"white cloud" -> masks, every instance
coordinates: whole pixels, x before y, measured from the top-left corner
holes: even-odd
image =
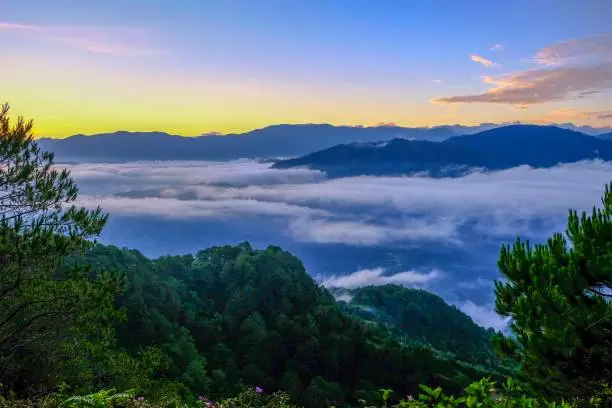
[[[503,51],[505,49],[504,45],[500,44],[496,44],[491,47],[490,48],[491,51]]]
[[[421,273],[414,271],[408,271],[385,275],[386,270],[381,267],[371,269],[363,269],[347,275],[338,276],[334,275],[326,278],[321,281],[322,285],[326,287],[335,287],[348,289],[352,289],[367,286],[377,286],[389,284],[398,284],[408,286],[414,286],[425,285],[429,282],[440,277],[442,272],[436,270],[432,270],[426,273]]]
[[[485,66],[486,67],[496,67],[500,65],[486,58],[479,55],[473,54],[474,55],[470,55],[470,59],[475,62],[479,63]]]
[[[351,294],[347,293],[345,293],[335,296],[335,299],[338,301],[343,301],[349,303],[352,301],[353,297]]]
[[[224,218],[250,216],[272,216],[289,217],[322,216],[330,215],[327,211],[284,203],[259,201],[255,200],[181,200],[173,198],[159,198],[155,197],[139,198],[108,196],[89,196],[80,196],[76,204],[90,208],[94,208],[99,205],[104,211],[114,215],[144,215],[172,219],[207,218]]]
[[[546,233],[563,229],[569,208],[584,210],[598,204],[604,187],[611,179],[612,163],[588,162],[563,165],[548,169],[532,169],[525,166],[488,174],[476,173],[460,178],[434,179],[423,177],[361,177],[327,180],[321,173],[304,169],[286,170],[269,170],[269,165],[247,161],[226,163],[150,163],[75,165],[70,167],[82,191],[80,201],[89,206],[99,205],[113,214],[170,217],[223,217],[245,215],[279,216],[287,218],[286,230],[295,240],[310,242],[344,242],[349,244],[367,246],[406,241],[435,241],[457,243],[461,240],[460,229],[469,221],[473,230],[485,235],[503,236],[533,233],[532,220],[539,218]],[[116,197],[121,191],[131,196]]]
[[[352,221],[321,219],[306,219],[302,218],[290,222],[289,229],[292,237],[297,241],[323,243],[340,243],[350,245],[365,246],[391,244],[395,242],[409,240],[432,241],[446,241],[458,244],[457,237],[456,224],[443,220],[432,221],[416,219],[405,222],[398,222],[394,225],[371,223],[360,221]]]
[[[457,306],[459,309],[470,316],[476,324],[486,328],[492,328],[499,331],[503,331],[507,328],[511,318],[501,316],[496,313],[493,307],[481,306],[477,305],[471,301],[468,300]]]

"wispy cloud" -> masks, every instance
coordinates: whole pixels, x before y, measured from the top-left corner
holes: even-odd
[[[569,123],[567,122],[578,123],[584,121],[612,119],[612,110],[600,111],[588,111],[572,108],[564,108],[560,109],[557,109],[539,117],[535,122],[542,123]]]
[[[541,64],[548,65],[554,65],[565,64],[578,61],[580,58],[591,57],[610,59],[612,56],[612,34],[604,35],[558,42],[542,49],[536,54],[535,61]]]
[[[434,221],[414,219],[401,222],[396,221],[391,224],[374,223],[361,221],[324,219],[309,219],[303,218],[292,221],[289,225],[289,230],[296,241],[322,243],[336,243],[350,245],[367,246],[391,244],[399,241],[412,240],[445,242],[459,244],[457,238],[456,221],[448,219],[438,219]]]
[[[500,65],[486,58],[479,55],[473,54],[474,55],[470,55],[470,59],[475,62],[479,63],[485,66],[486,67],[496,67]]]
[[[0,22],[0,33],[4,32],[31,38],[42,41],[47,41],[86,51],[92,53],[131,56],[143,56],[157,54],[162,50],[150,47],[144,31],[139,29],[120,27],[89,27],[67,26],[47,26],[6,22]]]
[[[94,208],[101,203],[106,211],[115,215],[144,215],[172,219],[187,219],[210,218],[221,219],[251,216],[287,217],[319,217],[330,216],[328,212],[308,207],[284,203],[245,199],[213,200],[182,200],[174,198],[161,198],[151,197],[144,199],[140,198],[109,196],[99,196],[83,195],[78,200],[78,204],[87,207]]]
[[[431,83],[440,84],[443,82],[441,79],[434,79],[430,80]]]
[[[438,278],[442,275],[440,271],[434,270],[424,273],[413,271],[407,271],[391,274],[385,274],[386,270],[381,267],[376,268],[360,270],[350,274],[339,276],[333,275],[322,280],[322,285],[326,287],[332,287],[349,289],[353,289],[366,286],[378,286],[388,284],[396,284],[408,286],[422,286],[433,280]]]
[[[491,51],[503,51],[505,49],[504,45],[500,44],[496,44],[491,47],[490,48]]]
[[[548,102],[582,98],[599,93],[608,88],[612,88],[612,63],[592,66],[582,66],[564,67],[553,69],[535,69],[511,74],[495,78],[488,76],[483,79],[484,83],[494,86],[485,93],[437,98],[432,102],[449,104],[458,103],[484,103],[507,104],[519,106],[526,106]]]
[[[488,76],[484,78],[484,83],[493,86],[483,93],[435,98],[431,102],[448,104],[461,103],[488,103],[513,105],[517,107],[524,108],[535,104],[584,98],[612,88],[612,35],[605,35],[556,43],[540,50],[533,59],[539,64],[549,66],[506,74],[495,78]]]

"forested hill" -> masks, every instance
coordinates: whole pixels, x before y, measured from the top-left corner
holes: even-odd
[[[364,175],[382,175],[387,176],[410,175],[425,173],[432,177],[460,177],[477,168],[489,171],[502,170],[524,165],[536,168],[546,168],[555,166],[561,163],[573,163],[586,160],[598,160],[612,161],[612,141],[605,137],[594,137],[582,133],[553,126],[511,125],[483,131],[472,135],[455,136],[440,142],[396,138],[382,142],[342,144],[297,158],[276,161],[273,167],[281,169],[297,167],[305,167],[326,172],[331,177],[348,177]]]
[[[417,384],[440,385],[452,391],[488,374],[485,370],[453,357],[445,358],[429,347],[404,346],[385,330],[343,312],[330,292],[315,283],[297,258],[275,247],[257,251],[245,243],[240,245],[211,248],[193,255],[164,257],[151,261],[137,251],[97,245],[83,257],[67,259],[67,264],[90,263],[95,270],[119,270],[124,272],[127,288],[119,303],[127,310],[127,323],[117,328],[118,346],[135,355],[149,346],[159,350],[164,358],[154,377],[173,381],[191,392],[204,392],[214,397],[237,394],[243,387],[256,384],[266,389],[287,389],[304,407],[326,406],[320,401],[335,401],[338,406],[350,406],[360,399],[376,401],[381,387],[391,387],[400,395],[417,392]],[[429,325],[426,331],[416,331],[425,339],[444,328]],[[369,288],[354,295],[369,303]],[[397,317],[413,307],[407,304],[404,309],[398,304]],[[439,325],[453,324],[446,319],[439,319]],[[431,339],[441,344],[436,336]],[[447,349],[455,346],[448,342]]]
[[[370,286],[344,291],[333,289],[337,293],[342,293],[349,301],[340,301],[341,308],[348,313],[386,326],[397,339],[403,342],[429,344],[439,350],[455,354],[457,358],[469,361],[475,361],[488,366],[496,366],[500,363],[493,349],[491,342],[494,333],[492,329],[487,330],[477,325],[471,318],[454,306],[449,305],[440,297],[424,290],[409,288],[399,285],[389,284],[380,286]]]

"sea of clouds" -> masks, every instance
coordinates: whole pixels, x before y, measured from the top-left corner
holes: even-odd
[[[548,169],[533,169],[525,166],[492,173],[475,173],[459,178],[436,179],[425,177],[359,177],[329,179],[323,173],[306,169],[275,170],[269,164],[246,160],[230,162],[133,162],[120,164],[88,163],[67,165],[80,188],[79,204],[91,207],[100,206],[115,219],[147,218],[166,222],[214,222],[231,230],[232,243],[248,238],[241,228],[247,220],[264,220],[274,231],[268,243],[291,242],[297,245],[352,247],[365,251],[383,248],[390,250],[412,248],[445,248],[451,251],[472,253],[487,245],[496,249],[499,242],[511,242],[517,234],[540,242],[551,234],[564,231],[568,209],[588,210],[599,204],[605,185],[612,180],[612,164],[596,161],[562,165]],[[474,318],[479,324],[500,328],[507,323],[492,311],[490,296],[487,301],[466,298],[465,294],[485,290],[490,291],[494,276],[454,276],[452,262],[440,267],[418,268],[403,259],[391,268],[384,264],[338,271],[322,267],[312,273],[322,284],[349,288],[389,283],[436,289],[436,281],[451,281],[456,293],[463,293],[462,299],[444,296]],[[159,251],[165,251],[161,242]]]

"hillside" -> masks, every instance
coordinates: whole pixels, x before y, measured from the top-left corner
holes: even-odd
[[[474,323],[471,318],[455,307],[447,304],[442,298],[432,293],[419,289],[408,288],[400,285],[389,284],[378,286],[370,286],[349,290],[336,289],[335,294],[343,294],[342,298],[350,300],[340,302],[342,309],[346,312],[364,319],[385,325],[400,342],[428,344],[441,351],[452,353],[460,359],[475,362],[489,366],[496,366],[500,363],[493,350],[490,340],[495,332],[491,329],[487,330]]]
[[[604,140],[612,141],[612,132],[608,132],[610,133],[606,133],[598,135],[598,137]]]
[[[274,168],[307,167],[327,172],[331,177],[337,177],[361,175],[399,175],[425,172],[434,177],[461,176],[471,169],[498,170],[524,165],[536,168],[551,167],[561,163],[569,163],[598,158],[604,160],[612,160],[612,142],[574,131],[551,126],[512,125],[481,132],[471,135],[453,137],[441,142],[415,141],[403,139],[394,139],[386,142],[366,143],[355,143],[337,146],[293,159],[276,161]]]
[[[395,389],[400,395],[417,392],[417,383],[440,385],[455,391],[487,372],[452,356],[446,359],[428,347],[402,346],[383,329],[343,312],[329,292],[315,283],[297,258],[275,247],[256,251],[246,243],[238,246],[210,248],[193,255],[164,257],[151,261],[136,251],[98,245],[84,257],[68,259],[68,264],[91,263],[95,270],[120,270],[126,273],[127,290],[120,303],[127,311],[127,323],[118,330],[119,345],[135,355],[146,347],[157,347],[166,361],[156,376],[177,381],[190,390],[215,396],[234,395],[244,385],[257,384],[267,389],[286,389],[305,406],[316,407],[319,394],[342,405],[356,403],[357,399],[377,400],[379,388],[385,386]],[[418,330],[419,339],[439,341],[434,332],[449,331],[442,326],[453,324],[446,319],[425,323],[426,330]],[[420,308],[433,311],[444,307],[438,298],[421,295]],[[400,314],[415,306],[394,296]],[[368,303],[369,291],[365,289],[354,295]],[[465,325],[467,317],[456,315],[456,327]],[[456,345],[446,344],[447,349]]]

